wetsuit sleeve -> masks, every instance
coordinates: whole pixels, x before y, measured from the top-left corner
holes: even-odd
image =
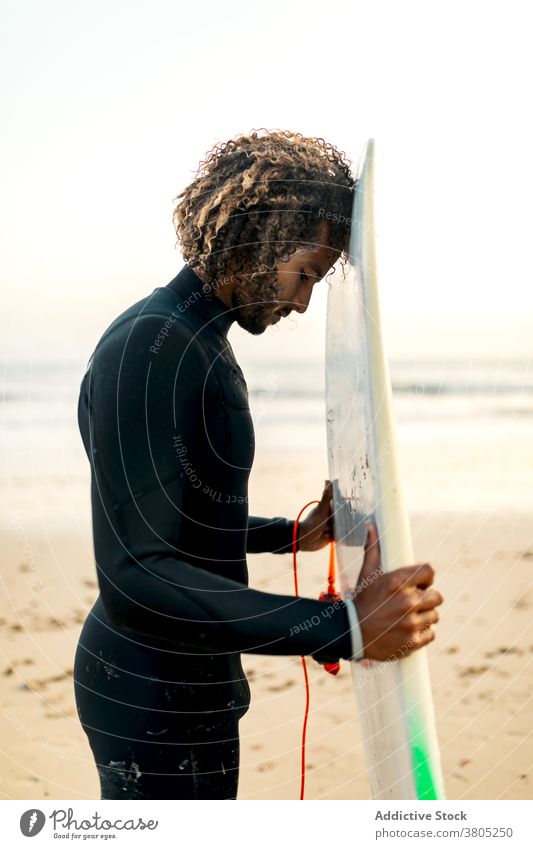
[[[352,659],[358,661],[363,659],[365,655],[362,633],[358,613],[353,599],[347,598],[345,603],[346,603],[348,615],[350,621],[351,629]]]
[[[249,516],[246,553],[260,553],[267,552],[281,554],[292,552],[292,538],[295,521],[280,517],[268,518]]]
[[[191,331],[178,322],[151,359],[147,354],[150,338],[156,338],[162,318],[146,317],[112,336],[93,354],[87,400],[90,433],[84,441],[93,461],[93,535],[100,594],[111,621],[119,628],[159,638],[173,646],[208,654],[236,652],[282,655],[308,655],[348,659],[352,655],[351,630],[346,605],[259,591],[188,561],[176,545],[181,519],[188,509],[183,469],[176,456],[175,435],[193,456],[198,434],[202,427],[205,362],[193,343]]]

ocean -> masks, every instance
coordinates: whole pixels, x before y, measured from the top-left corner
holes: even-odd
[[[400,459],[409,506],[415,510],[528,510],[533,508],[533,360],[441,359],[391,360],[390,366]],[[77,403],[79,387],[88,360],[43,361],[4,361],[1,390],[2,461],[0,483],[3,504],[22,503],[29,490],[42,492],[44,486],[71,492],[78,487],[87,490],[88,465],[77,426]],[[283,364],[255,361],[241,364],[247,381],[256,436],[256,461],[265,464],[274,456],[300,456],[304,463],[315,457],[317,466],[326,469],[325,382],[324,364],[318,360],[290,360]]]

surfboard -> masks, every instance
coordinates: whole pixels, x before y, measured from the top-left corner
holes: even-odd
[[[402,491],[389,370],[382,334],[376,262],[374,208],[374,140],[367,143],[356,173],[349,254],[345,278],[335,279],[328,291],[326,346],[326,398],[329,477],[333,484],[334,535],[340,588],[344,596],[355,587],[362,563],[368,522],[375,522],[379,535],[383,571],[415,564],[408,513]],[[374,799],[445,799],[427,657],[426,647],[399,659],[384,663],[365,659],[351,664],[371,794]]]

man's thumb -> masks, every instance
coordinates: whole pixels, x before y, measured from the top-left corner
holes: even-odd
[[[381,572],[381,565],[379,539],[377,528],[375,524],[371,523],[368,527],[368,531],[364,549],[365,551],[363,562],[360,573],[360,578],[369,577],[372,573],[377,571]]]
[[[324,503],[329,503],[329,502],[333,496],[332,484],[328,479],[325,483],[322,495],[320,500]]]

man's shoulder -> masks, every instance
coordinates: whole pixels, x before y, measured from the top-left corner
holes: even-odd
[[[158,287],[150,294],[132,304],[120,313],[107,327],[99,338],[91,359],[98,354],[109,354],[112,349],[117,347],[122,349],[133,344],[153,354],[158,354],[169,339],[173,340],[167,347],[174,347],[178,344],[194,345],[195,327],[188,319],[188,315],[179,309],[179,304],[167,287]]]

